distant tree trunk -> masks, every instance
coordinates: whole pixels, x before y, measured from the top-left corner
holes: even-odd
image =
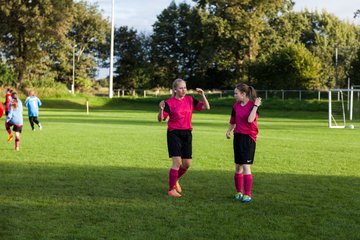
[[[24,73],[26,72],[27,64],[26,56],[27,52],[27,47],[25,37],[25,30],[22,26],[19,30],[18,47],[19,57],[17,66],[18,76],[16,87],[19,88],[21,87],[24,79]]]
[[[16,88],[19,89],[22,85],[24,77],[25,68],[23,67],[19,67],[18,72],[18,78],[16,84]],[[20,65],[24,65],[26,64],[22,64]]]

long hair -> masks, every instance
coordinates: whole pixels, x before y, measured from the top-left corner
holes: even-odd
[[[176,90],[175,92],[176,88],[180,82],[182,82],[187,83],[182,79],[179,78],[175,80],[174,81],[172,85],[173,96],[177,95],[176,94]]]
[[[246,85],[248,84],[241,83],[236,85],[236,90],[237,88],[240,92],[244,92],[248,98],[254,101],[257,97],[257,94],[255,88],[251,86]]]

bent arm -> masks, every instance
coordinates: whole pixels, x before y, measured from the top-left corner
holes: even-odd
[[[204,110],[208,110],[210,109],[210,105],[205,95],[204,91],[200,88],[196,88],[196,90],[201,97],[202,99],[203,104],[202,109]]]
[[[202,108],[204,110],[210,110],[210,105],[204,93],[202,96],[201,94],[202,100],[204,104]]]
[[[162,122],[163,120],[163,109],[159,109],[158,116],[157,115],[158,121],[158,122]]]
[[[256,119],[256,116],[258,108],[261,104],[261,98],[256,98],[254,105],[250,114],[248,118],[248,122],[251,123]]]
[[[161,101],[159,104],[159,109],[160,107],[157,118],[158,120],[158,122],[162,122],[163,120],[164,115],[165,101]]]

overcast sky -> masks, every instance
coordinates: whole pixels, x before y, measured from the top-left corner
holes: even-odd
[[[171,0],[115,0],[115,23],[116,27],[127,25],[126,26],[132,27],[140,32],[151,32],[152,28],[152,24],[156,21],[156,17],[171,3]],[[334,14],[344,20],[353,21],[354,12],[360,8],[360,0],[295,0],[295,11],[299,11],[305,8],[312,10],[320,10],[325,9],[329,12]],[[110,18],[111,14],[112,0],[86,0],[90,3],[98,3],[99,8],[103,10],[104,16]],[[174,2],[179,3],[184,2],[193,4],[191,0],[177,0]]]

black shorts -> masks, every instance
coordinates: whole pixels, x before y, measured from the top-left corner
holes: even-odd
[[[10,122],[8,122],[8,125],[10,128],[13,127],[13,131],[21,133],[22,131],[22,129],[23,125],[14,124]]]
[[[185,159],[191,159],[192,157],[192,134],[191,130],[173,130],[171,131],[167,131],[167,141],[169,157],[174,157],[179,156]]]
[[[233,149],[234,147],[234,160],[236,164],[253,164],[256,146],[256,143],[249,135],[245,134],[234,134]]]

